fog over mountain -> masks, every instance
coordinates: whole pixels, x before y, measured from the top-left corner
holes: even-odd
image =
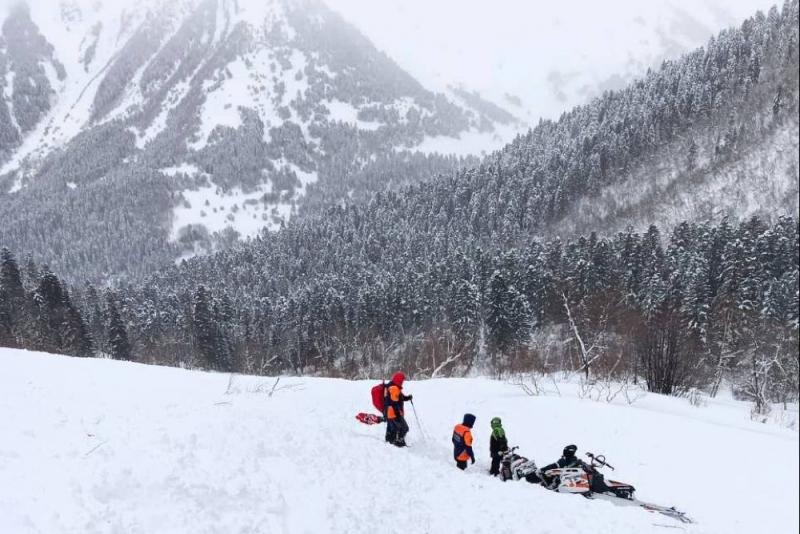
[[[593,2],[578,0],[550,1],[500,0],[489,2],[478,0],[389,0],[378,2],[358,0],[325,0],[329,5],[354,24],[380,48],[429,88],[440,90],[461,85],[508,109],[533,124],[540,118],[557,118],[559,114],[600,94],[607,89],[619,89],[665,59],[675,59],[683,53],[700,46],[720,30],[737,25],[758,10],[766,11],[775,3],[768,0],[663,0],[656,1],[616,0]]]

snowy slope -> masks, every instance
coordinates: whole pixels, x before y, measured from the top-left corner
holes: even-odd
[[[427,139],[439,139],[438,144],[426,144],[417,151],[452,150],[461,136],[491,135],[497,147],[515,129],[513,116],[498,109],[481,110],[482,101],[429,91],[320,0],[24,0],[0,5],[0,199],[0,218],[11,221],[0,232],[4,244],[45,257],[52,266],[77,266],[77,278],[104,279],[140,269],[141,250],[153,251],[153,265],[216,249],[268,229],[277,230],[292,214],[341,201],[357,186],[357,177],[368,172],[380,176],[384,166],[403,166],[406,154]],[[94,251],[116,241],[124,247],[84,255],[76,262],[53,256],[52,213],[65,213],[58,225],[82,241],[95,240]],[[408,168],[403,183],[423,180],[429,175]],[[450,172],[458,163],[454,159],[440,170]],[[478,152],[487,148],[482,144],[467,149]],[[106,202],[117,207],[117,211],[105,210]]]
[[[194,137],[188,144],[196,151],[207,145],[210,133],[219,126],[238,128],[242,123],[239,108],[255,109],[265,128],[279,125],[289,119],[301,124],[306,134],[310,117],[298,115],[294,98],[306,98],[308,69],[317,69],[335,79],[340,74],[315,53],[298,47],[294,28],[296,12],[323,19],[320,6],[310,1],[291,0],[245,1],[224,0],[134,1],[59,0],[19,1],[28,8],[32,27],[52,48],[53,59],[64,66],[64,75],[56,77],[44,61],[40,64],[48,72],[51,106],[32,130],[21,131],[22,143],[5,162],[0,151],[0,175],[19,170],[21,179],[37,161],[92,126],[118,119],[135,119],[131,130],[137,137],[137,148],[142,149],[167,127],[168,115],[188,98],[193,84],[201,83],[205,101],[200,107],[200,123],[192,126]],[[342,117],[341,108],[350,104],[329,97],[321,102],[330,119],[353,123],[359,128],[374,130],[382,123],[355,120],[360,108],[350,107]],[[410,108],[424,115],[431,113],[428,104],[409,98]],[[15,57],[9,56],[7,69],[0,60],[0,74],[15,75]],[[0,29],[11,11],[9,5],[0,5]],[[348,96],[358,103],[375,104],[356,91]],[[122,86],[107,103],[103,98],[109,86]],[[14,89],[8,83],[0,85],[9,99]],[[280,83],[286,88],[279,96],[269,90]],[[179,57],[178,47],[196,48]],[[236,42],[246,36],[253,44]],[[202,49],[202,66],[196,59]],[[150,113],[149,107],[158,107],[158,113]],[[289,115],[282,115],[280,107],[285,107]],[[320,21],[320,31],[327,30]],[[368,48],[368,42],[357,43]],[[355,69],[360,65],[346,65]]]
[[[90,124],[93,99],[106,71],[117,57],[126,41],[133,36],[137,27],[155,10],[158,0],[144,0],[134,9],[117,2],[100,2],[88,3],[47,1],[27,3],[30,19],[40,34],[53,48],[53,56],[64,68],[64,76],[61,80],[49,75],[51,94],[49,111],[31,131],[20,132],[23,138],[21,146],[13,152],[13,156],[0,167],[0,175],[16,170],[26,158],[41,158],[55,148],[62,146]],[[0,25],[9,14],[12,2],[8,7],[0,7]],[[9,58],[9,72],[14,68],[13,58]],[[12,87],[6,88],[10,96]]]
[[[583,451],[604,452],[617,467],[614,477],[634,483],[642,499],[684,507],[698,522],[684,528],[691,533],[796,532],[798,528],[798,432],[748,421],[746,404],[720,400],[698,409],[684,400],[650,395],[631,406],[578,400],[562,388],[563,396],[529,397],[506,383],[477,379],[447,379],[408,383],[428,438],[415,425],[410,435],[411,449],[397,450],[382,443],[382,428],[358,425],[352,414],[368,408],[370,383],[310,378],[283,378],[273,391],[274,379],[201,373],[100,360],[71,358],[1,349],[0,416],[3,422],[0,462],[0,530],[22,534],[38,532],[135,533],[187,532],[342,533],[376,532],[389,522],[402,532],[583,533],[607,532],[654,533],[677,525],[669,519],[640,511],[553,493],[522,483],[501,483],[483,474],[488,465],[488,419],[501,415],[511,441],[541,463],[554,459],[565,443],[576,442]],[[466,409],[475,412],[478,464],[464,475],[451,465],[449,441],[451,428]]]
[[[677,171],[679,167],[667,163],[631,173],[629,178],[602,189],[598,194],[581,199],[572,206],[566,215],[551,224],[548,229],[559,235],[568,236],[600,230],[610,235],[630,227],[643,231],[652,223],[664,228],[674,227],[684,220],[713,221],[728,217],[741,220],[756,216],[768,219],[776,213],[796,214],[800,212],[798,208],[798,151],[800,143],[800,131],[797,120],[782,125],[749,150],[740,152],[741,157],[731,163],[715,167],[711,158],[707,156],[698,166],[697,174]],[[702,180],[695,180],[698,174],[706,178]]]

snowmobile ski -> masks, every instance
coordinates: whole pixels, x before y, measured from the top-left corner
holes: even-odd
[[[584,494],[585,498],[604,500],[619,505],[636,506],[653,513],[658,513],[677,520],[683,523],[688,524],[694,523],[692,519],[684,513],[672,507],[668,507],[645,502],[634,499],[621,498],[611,494],[593,492],[593,493]]]

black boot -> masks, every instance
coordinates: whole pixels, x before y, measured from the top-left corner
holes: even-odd
[[[388,419],[386,424],[387,424],[385,436],[385,441],[388,443],[394,443],[397,436],[397,432],[395,426],[394,421]]]

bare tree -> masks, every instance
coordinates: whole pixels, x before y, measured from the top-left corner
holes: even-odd
[[[579,350],[579,354],[581,361],[581,366],[578,372],[583,372],[585,380],[588,383],[590,379],[591,366],[602,356],[606,347],[600,343],[603,340],[606,320],[604,315],[600,322],[601,328],[594,336],[592,342],[587,346],[579,330],[578,326],[570,308],[566,293],[562,291],[561,293],[565,309],[570,327]]]
[[[526,394],[530,396],[551,395],[561,396],[561,392],[555,379],[555,376],[551,373],[544,373],[534,370],[528,373],[516,373],[508,380],[507,384],[520,388]],[[545,381],[549,381],[549,387],[545,385]]]

